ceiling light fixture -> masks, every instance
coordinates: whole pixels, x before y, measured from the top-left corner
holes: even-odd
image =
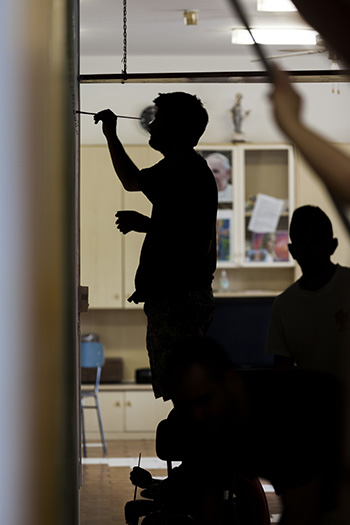
[[[185,10],[183,14],[184,14],[184,24],[187,25],[197,25],[198,21],[198,10]]]
[[[282,12],[297,11],[297,9],[291,0],[257,0],[257,11]]]
[[[317,43],[316,39],[317,31],[306,29],[288,29],[264,28],[254,29],[251,30],[255,40],[260,44],[273,45],[316,45]],[[254,43],[249,33],[246,29],[238,28],[232,30],[232,35],[231,40],[232,44],[251,45]]]

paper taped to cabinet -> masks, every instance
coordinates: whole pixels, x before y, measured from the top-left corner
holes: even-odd
[[[257,233],[270,233],[276,231],[278,223],[283,207],[284,201],[264,194],[258,193],[256,200],[248,226],[248,230]]]

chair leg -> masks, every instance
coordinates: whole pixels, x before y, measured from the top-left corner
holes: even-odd
[[[102,444],[103,446],[103,450],[106,455],[107,452],[107,448],[103,429],[102,420],[99,403],[97,395],[96,396],[95,398],[98,417],[99,426]]]
[[[83,446],[83,453],[84,457],[87,457],[87,452],[86,441],[85,430],[84,413],[84,409],[83,400],[81,400],[81,422],[82,428]]]

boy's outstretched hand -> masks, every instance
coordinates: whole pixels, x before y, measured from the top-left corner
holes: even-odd
[[[115,216],[117,217],[116,224],[121,233],[126,234],[131,231],[134,231],[143,233],[147,233],[149,226],[150,218],[138,212],[130,210],[125,210],[123,211],[118,211]]]
[[[96,125],[100,120],[102,123],[102,130],[105,136],[107,137],[110,135],[115,135],[116,133],[117,117],[110,109],[106,109],[99,112],[94,115],[94,121]]]
[[[152,476],[149,471],[146,470],[140,467],[135,466],[131,472],[130,475],[130,480],[132,484],[137,486],[141,488],[147,488],[151,485],[153,480]]]

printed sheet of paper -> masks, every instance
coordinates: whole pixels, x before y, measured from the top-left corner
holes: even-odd
[[[279,218],[283,207],[283,200],[262,194],[258,194],[248,226],[249,231],[260,233],[266,233],[275,232],[277,227]]]

